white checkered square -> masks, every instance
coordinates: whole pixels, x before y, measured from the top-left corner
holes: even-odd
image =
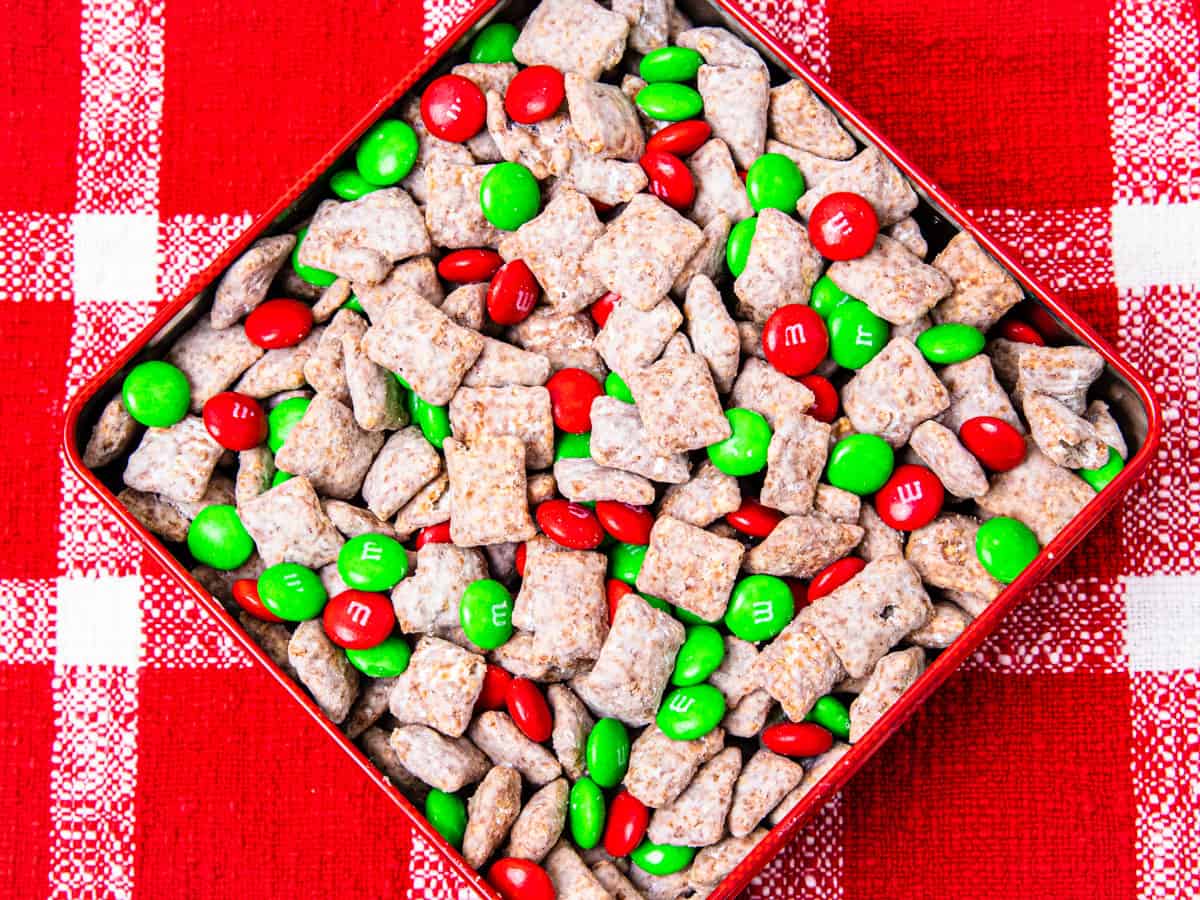
[[[1200,286],[1200,254],[1196,251],[1200,243],[1200,202],[1135,205],[1119,204],[1112,211],[1113,245],[1113,261],[1117,286],[1126,289],[1143,289],[1161,285]]]
[[[75,264],[73,285],[76,296],[90,300],[151,301],[156,297],[158,264],[157,217],[151,214],[80,213],[74,216],[71,224]]]
[[[56,662],[57,666],[136,668],[140,660],[142,639],[141,607],[142,585],[140,577],[132,576],[121,577],[102,576],[98,577],[62,577],[57,583],[56,624]]]
[[[1135,672],[1163,672],[1186,669],[1200,669],[1200,575],[1153,575],[1144,577],[1132,576],[1124,579],[1127,612],[1126,633],[1127,650],[1131,670]]]

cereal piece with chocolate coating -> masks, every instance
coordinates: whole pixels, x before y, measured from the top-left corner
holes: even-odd
[[[862,503],[859,496],[850,492],[825,484],[818,484],[813,505],[813,510],[835,521],[858,524],[861,513]]]
[[[386,522],[381,520],[369,511],[344,501],[331,499],[323,502],[322,507],[334,526],[348,539],[367,534],[377,534],[395,538],[394,529]]]
[[[330,320],[350,299],[352,295],[352,284],[349,279],[337,278],[333,283],[324,289],[318,301],[313,305],[312,310],[313,319],[315,323],[322,324]]]
[[[526,482],[525,445],[521,439],[507,435],[481,436],[470,448],[455,439],[448,439],[444,445],[446,468],[450,482],[451,538],[458,546],[478,546],[487,544],[527,540],[537,533],[529,513]]]
[[[515,676],[542,682],[561,682],[583,673],[591,667],[593,659],[580,658],[566,665],[559,665],[557,654],[544,652],[536,643],[535,635],[531,632],[517,630],[507,642],[492,652],[492,661]]]
[[[543,861],[543,868],[549,877],[554,888],[556,897],[574,900],[612,900],[607,891],[602,887],[578,853],[564,840],[560,840]]]
[[[138,446],[128,458],[124,472],[124,485],[148,493],[160,494],[174,501],[185,502],[199,500],[204,496],[215,468],[225,449],[211,437],[199,416],[187,416],[168,428],[148,428]]]
[[[620,295],[623,301],[645,310],[651,309],[668,293],[676,278],[702,242],[702,232],[698,226],[651,194],[638,194],[595,241],[584,258],[584,270],[594,277],[607,289]]]
[[[483,778],[492,769],[487,757],[466,738],[449,738],[424,725],[402,725],[391,732],[389,743],[399,762],[417,778],[428,785],[451,794]]]
[[[765,70],[765,64],[757,52],[727,30],[719,27],[699,27],[684,31],[675,37],[674,43],[678,46],[691,48],[700,53],[708,65],[714,66],[735,67]]]
[[[668,806],[657,809],[651,818],[646,836],[651,842],[678,846],[703,847],[714,843],[723,837],[726,817],[731,806],[735,784],[742,768],[741,750],[736,747],[728,747],[704,764],[681,794]]]
[[[90,435],[83,454],[83,464],[90,469],[97,469],[109,464],[121,456],[128,450],[137,434],[138,424],[125,408],[121,395],[117,393],[105,406]]]
[[[232,505],[235,501],[235,491],[233,483],[229,478],[220,472],[216,472],[210,480],[202,497],[193,501],[169,500],[188,520],[194,519],[203,509],[215,505]]]
[[[925,653],[921,647],[911,647],[907,649],[887,654],[876,665],[859,695],[850,706],[850,743],[857,743],[917,679],[925,669]]]
[[[440,406],[449,403],[463,378],[483,350],[483,338],[475,331],[461,327],[438,309],[414,293],[401,291],[387,305],[381,318],[366,333],[364,348],[371,360],[404,378],[418,396],[428,403]]]
[[[957,234],[933,261],[933,265],[949,277],[953,285],[953,292],[936,306],[931,314],[936,323],[964,323],[985,332],[998,322],[1010,309],[1021,301],[1024,293],[1018,283],[984,251],[970,234],[964,231]]]
[[[706,527],[741,506],[740,488],[736,478],[719,470],[709,460],[705,460],[697,468],[691,479],[683,483],[670,485],[664,494],[659,511],[660,516],[668,516],[698,527]]]
[[[612,206],[629,201],[648,185],[648,177],[640,164],[604,158],[586,151],[581,145],[575,143],[572,150],[570,167],[556,187],[573,189],[593,200]]]
[[[564,829],[568,808],[570,785],[566,779],[560,777],[538,790],[525,805],[510,831],[508,848],[504,851],[504,856],[539,862],[546,856],[558,841]]]
[[[443,473],[432,480],[423,487],[401,508],[392,523],[398,539],[405,540],[419,529],[449,521],[450,514],[449,478]]]
[[[354,201],[323,205],[314,216],[298,254],[299,262],[359,282],[375,284],[385,279],[395,263],[410,257],[429,253],[431,249],[430,236],[420,211],[412,199],[401,187],[378,189]]]
[[[243,565],[231,570],[217,570],[205,565],[199,565],[192,568],[190,572],[197,582],[229,609],[240,609],[233,600],[232,586],[238,579],[257,579],[265,569],[265,564],[256,552]],[[283,657],[286,664],[286,641],[285,639]],[[257,623],[262,620],[252,619]]]
[[[260,555],[268,566],[283,562],[292,562],[315,569],[336,560],[344,540],[322,508],[320,500],[308,479],[297,475],[239,507],[239,516],[246,530],[254,540]]]
[[[612,9],[624,15],[632,24],[628,37],[628,46],[630,50],[644,55],[652,51],[666,46],[670,35],[670,24],[674,7],[674,0],[613,0]]]
[[[990,491],[976,501],[985,518],[996,516],[1010,516],[1023,522],[1031,528],[1044,547],[1096,496],[1095,491],[1074,473],[1055,464],[1027,439],[1027,453],[1023,462],[1011,470],[994,475]]]
[[[764,689],[756,689],[746,696],[735,706],[728,709],[721,722],[722,726],[730,736],[747,738],[756,736],[761,732],[774,705],[774,700]]]
[[[806,227],[778,209],[766,208],[759,213],[757,226],[745,268],[734,282],[734,291],[739,301],[738,310],[740,315],[762,325],[780,307],[790,304],[807,304],[814,284],[821,275],[822,260],[819,253],[812,245]]]
[[[465,328],[477,331],[483,327],[486,319],[486,297],[488,290],[488,283],[473,283],[459,286],[448,294],[439,308],[457,324]]]
[[[358,426],[350,409],[332,398],[318,394],[310,403],[301,420],[293,427],[276,455],[277,467],[298,476],[306,476],[321,495],[346,500],[356,495],[384,442],[383,433],[365,431]]]
[[[602,381],[608,373],[601,358],[593,346],[595,327],[586,313],[559,313],[547,308],[538,308],[522,322],[507,331],[508,338],[524,350],[540,354],[548,360],[552,373],[565,368],[581,368]]]
[[[677,484],[689,480],[687,458],[683,453],[667,453],[652,445],[649,436],[636,407],[613,397],[601,396],[594,399],[591,410],[592,434],[590,442],[592,457],[598,464],[635,473],[653,481]]]
[[[735,322],[738,330],[742,356],[746,359],[756,358],[760,360],[766,359],[761,340],[763,327],[755,323],[741,320]]]
[[[577,313],[605,292],[603,286],[584,269],[583,260],[596,239],[604,233],[604,225],[600,223],[592,204],[583,194],[568,188],[559,191],[540,214],[503,239],[500,245],[500,253],[508,262],[519,258],[526,263],[543,289],[546,303],[557,313]]]
[[[618,866],[606,858],[592,864],[591,869],[596,879],[614,900],[644,900],[643,896]]]
[[[789,515],[782,520],[768,536],[746,554],[744,567],[749,572],[801,578],[811,578],[827,565],[845,556],[858,545],[864,534],[863,529],[857,525],[832,521],[820,514]]]
[[[630,23],[622,14],[605,9],[593,0],[544,0],[533,10],[512,50],[517,61],[525,65],[550,65],[564,72],[574,72],[590,80],[598,80],[601,74],[617,65],[624,54]]]
[[[987,356],[981,354],[967,360],[944,367],[939,374],[949,393],[950,405],[938,418],[941,423],[956,433],[961,429],[963,423],[973,418],[985,416],[1001,419],[1023,433],[1025,428],[1016,412],[1008,395],[998,381],[991,362]]]
[[[265,299],[271,283],[293,249],[296,239],[294,235],[284,234],[259,239],[230,266],[217,285],[210,317],[213,328],[220,330],[228,328],[258,306]]]
[[[534,786],[544,785],[559,777],[562,771],[559,763],[548,749],[530,739],[514,723],[506,711],[487,710],[480,714],[470,726],[466,734],[495,764],[513,768]]]
[[[482,63],[469,62],[453,66],[451,73],[466,78],[477,86],[483,92],[494,91],[503,94],[519,71],[518,65],[510,62]]]
[[[841,125],[834,114],[814,93],[802,79],[794,78],[770,90],[769,124],[772,136],[782,142],[825,158],[843,160],[851,158],[856,152],[855,140]]]
[[[342,649],[329,640],[319,618],[302,622],[297,626],[288,645],[288,659],[295,670],[298,679],[311,694],[316,703],[331,721],[339,724],[346,718],[357,695],[359,680],[358,670],[351,664]]]
[[[551,744],[562,768],[572,780],[577,780],[584,774],[586,742],[594,723],[584,704],[566,685],[553,684],[546,687],[547,698],[552,711],[553,725]]]
[[[1019,357],[1030,345],[1020,342],[1011,341],[1004,338],[995,338],[987,342],[985,346],[985,353],[990,358],[996,378],[1005,389],[1011,391],[1015,389],[1019,373]]]
[[[1088,347],[1076,346],[1054,348],[1029,345],[1022,345],[1017,358],[1018,372],[1015,394],[1018,399],[1026,397],[1033,393],[1041,393],[1057,399],[1076,415],[1082,415],[1086,409],[1088,389],[1104,370],[1105,362],[1100,354]]]
[[[553,477],[559,491],[567,499],[576,502],[608,500],[637,505],[650,505],[655,499],[655,486],[647,479],[634,473],[601,466],[586,458],[573,459],[565,458],[555,462]]]
[[[848,161],[824,165],[821,177],[812,184],[798,202],[797,210],[802,219],[807,220],[818,203],[831,193],[846,191],[860,195],[870,203],[876,212],[881,227],[889,226],[907,217],[918,205],[918,197],[902,173],[877,147],[867,147]],[[852,295],[864,299],[861,294],[851,291]],[[948,278],[946,292],[950,292]]]
[[[417,551],[416,571],[393,587],[391,597],[399,629],[405,633],[431,633],[447,638],[459,624],[459,604],[463,593],[469,584],[479,579],[488,577],[487,565],[480,551],[460,547],[447,543],[427,543]]]
[[[543,386],[550,376],[551,369],[549,360],[541,354],[523,350],[508,343],[485,336],[483,349],[470,369],[465,373],[462,383],[463,387],[502,387],[512,385]]]
[[[812,510],[818,482],[824,469],[829,447],[830,426],[802,413],[794,413],[780,421],[770,440],[766,473],[759,499],[763,504],[790,515],[804,515]]]
[[[437,155],[426,165],[426,178],[429,195],[424,214],[424,224],[436,246],[451,249],[496,245],[502,234],[484,216],[479,200],[480,187],[484,178],[491,169],[491,165],[462,164]]]
[[[934,603],[932,614],[926,624],[906,635],[906,641],[917,646],[930,649],[943,649],[947,647],[963,633],[972,621],[972,616],[953,603],[947,602]]]
[[[1092,425],[1100,439],[1113,448],[1122,459],[1128,459],[1129,452],[1128,447],[1119,425],[1110,412],[1108,404],[1098,399],[1091,402],[1084,414],[1084,418]]]
[[[718,727],[702,737],[691,740],[677,741],[667,736],[653,723],[635,739],[631,747],[628,769],[624,781],[625,788],[637,799],[651,808],[663,808],[673,803],[691,781],[698,768],[717,754],[724,745],[724,731]]]
[[[694,277],[687,290],[684,305],[688,334],[695,351],[706,360],[718,393],[725,394],[731,390],[738,371],[741,344],[737,326],[726,308],[719,292],[709,277],[701,274]]]
[[[370,360],[363,350],[361,337],[351,334],[343,335],[343,364],[353,412],[359,427],[367,431],[390,431],[404,426],[408,421],[399,384],[390,372]]]
[[[674,302],[665,298],[649,310],[643,310],[631,304],[617,303],[594,341],[594,346],[609,368],[627,380],[659,359],[668,343],[683,322],[683,315]]]
[[[277,667],[294,680],[298,680],[298,675],[289,658],[288,648],[292,635],[285,623],[267,622],[250,615],[238,607],[237,618],[244,631]]]
[[[726,214],[717,214],[702,228],[702,238],[699,247],[692,255],[672,284],[671,293],[678,298],[684,298],[694,276],[703,275],[712,280],[719,277],[725,258],[725,250],[732,225],[731,219]]]
[[[1023,408],[1033,439],[1045,455],[1058,465],[1072,469],[1096,469],[1108,460],[1109,447],[1100,437],[1092,424],[1053,397],[1040,393],[1032,393],[1024,396]]]
[[[880,436],[894,447],[903,447],[917,425],[938,415],[950,406],[950,394],[914,344],[903,338],[894,338],[850,380],[842,391],[842,406],[857,432]]]
[[[905,325],[920,319],[952,291],[952,283],[941,271],[924,263],[902,244],[886,235],[879,235],[869,253],[855,259],[835,262],[826,273],[842,290],[863,301],[878,316],[895,325]]]
[[[362,316],[350,310],[340,310],[322,332],[315,349],[305,362],[303,370],[304,380],[318,392],[346,404],[350,403],[350,395],[345,371],[342,338],[349,335],[360,337],[366,333],[368,324]]]
[[[117,499],[139,523],[152,533],[168,541],[181,542],[186,541],[191,520],[176,505],[166,498],[157,494],[147,493],[130,488],[125,488],[118,493]]]
[[[963,446],[952,430],[930,419],[913,430],[909,442],[911,448],[935,474],[948,492],[958,497],[980,497],[989,490],[987,477],[975,456]]]
[[[804,384],[783,374],[761,359],[750,357],[745,360],[740,374],[735,382],[728,405],[754,410],[764,416],[773,429],[780,428],[788,417],[808,410],[815,401],[814,395]]]
[[[653,720],[673,669],[675,656],[685,637],[684,627],[669,615],[651,606],[639,594],[629,594],[621,602],[592,671],[572,680],[571,687],[594,714],[617,718],[631,726],[643,726]]]
[[[614,158],[634,162],[640,158],[645,148],[645,140],[634,105],[617,86],[589,80],[569,71],[565,76],[565,96],[572,127],[576,135],[589,152],[605,158]]]
[[[917,571],[901,557],[888,557],[870,562],[864,570],[814,604],[802,610],[797,619],[815,627],[829,643],[849,675],[856,678],[865,675],[885,653],[905,635],[925,623],[933,609]]]
[[[235,385],[234,390],[257,399],[267,398],[284,391],[300,389],[306,386],[304,369],[312,355],[318,350],[325,328],[319,327],[313,329],[301,342],[293,346],[269,350],[246,371]]]
[[[486,664],[483,657],[436,637],[425,635],[416,645],[407,668],[395,679],[390,699],[390,711],[400,723],[427,725],[450,737],[461,737],[470,723],[474,705],[482,687]]]
[[[534,508],[542,503],[554,498],[558,492],[558,486],[554,475],[550,472],[530,473],[527,478],[527,496],[530,507]]]
[[[352,740],[358,737],[378,722],[387,710],[393,679],[364,678],[359,694],[349,712],[343,726],[344,733]]]
[[[758,828],[748,835],[740,837],[729,837],[701,850],[696,856],[689,871],[689,882],[694,886],[698,886],[702,889],[711,889],[725,879],[769,833],[766,828]]]
[[[487,112],[486,119],[488,132],[505,160],[525,166],[536,179],[542,180],[551,177],[563,177],[569,172],[574,148],[583,148],[575,139],[567,116],[559,113],[529,125],[509,121],[501,94],[489,90],[486,95]]]
[[[709,682],[720,690],[725,698],[727,708],[735,707],[742,699],[756,690],[761,686],[761,678],[755,664],[759,654],[754,644],[730,635],[724,636],[725,654],[719,667],[709,676]]]
[[[845,674],[844,670],[832,646],[816,628],[798,616],[759,653],[755,665],[764,690],[781,705],[785,714],[793,721],[801,721],[820,697],[830,692]]]
[[[594,660],[599,655],[607,633],[608,616],[604,582],[607,561],[603,554],[587,551],[576,551],[560,548],[547,538],[541,537],[527,541],[524,579],[513,606],[512,620],[515,627],[534,632],[534,650],[552,659],[555,665],[565,668],[580,660]]]
[[[823,779],[851,749],[850,745],[839,741],[828,751],[813,759],[800,784],[772,811],[769,820],[772,825],[778,825],[803,798],[819,784]]]
[[[416,294],[434,306],[440,307],[444,301],[444,292],[430,257],[422,256],[405,262],[395,267],[384,281],[374,285],[358,284],[354,286],[355,295],[371,323],[380,321],[387,306],[398,293]]]
[[[179,368],[187,378],[190,388],[192,412],[199,412],[210,398],[230,387],[248,368],[264,354],[264,350],[252,343],[241,328],[215,329],[208,318],[203,318],[178,339],[164,357],[165,361]]]
[[[744,766],[736,784],[729,816],[729,832],[735,838],[744,837],[752,833],[778,803],[800,783],[804,775],[804,768],[794,761],[765,749],[760,749]]]
[[[725,214],[733,221],[740,221],[756,214],[748,199],[745,185],[739,176],[728,145],[718,137],[708,141],[688,158],[688,168],[692,173],[696,188],[695,199],[689,211],[691,218],[703,228],[719,215]]]
[[[554,460],[554,426],[551,414],[550,393],[543,387],[510,386],[498,388],[460,388],[450,402],[449,414],[454,436],[470,446],[486,435],[510,435],[522,440],[525,447],[525,466],[532,470],[547,468]]]
[[[627,380],[651,443],[663,452],[676,453],[700,449],[728,438],[732,433],[706,361],[696,353],[664,359],[629,376]]]
[[[708,621],[715,621],[724,615],[745,549],[739,541],[720,537],[698,527],[667,516],[659,516],[651,531],[650,542],[637,578],[637,589],[666,600]]]
[[[885,230],[888,236],[902,244],[912,253],[920,259],[924,259],[928,252],[928,245],[917,222],[911,217],[906,217]],[[951,281],[955,280],[951,274]]]
[[[380,727],[372,726],[365,731],[359,739],[359,743],[368,759],[394,784],[408,797],[422,799],[428,791],[428,787],[408,770],[400,761],[389,741],[389,733]]]

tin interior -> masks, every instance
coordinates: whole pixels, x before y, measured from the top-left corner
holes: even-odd
[[[986,611],[950,649],[944,651],[898,705],[740,866],[711,894],[715,898],[731,896],[742,887],[902,721],[994,628],[1023,591],[1040,579],[1054,562],[1054,554],[1044,554],[1051,558],[1038,564]],[[768,63],[773,84],[801,76],[837,111],[843,123],[862,145],[875,144],[912,177],[921,200],[913,215],[929,245],[930,260],[964,227],[970,228],[964,215],[921,185],[919,174],[887,144],[868,134],[825,87],[742,24],[736,15],[722,6],[729,0],[677,0],[677,6],[697,24],[722,25],[755,47]],[[119,390],[125,371],[143,360],[161,357],[171,343],[209,309],[220,272],[209,274],[179,310],[151,334],[138,339],[142,345],[119,367],[97,377],[74,404],[73,431],[67,435],[69,457],[77,468],[84,444],[105,404]],[[1009,269],[1026,291],[1026,302],[1040,305],[1078,343],[1094,346],[1110,361],[1093,391],[1110,404],[1129,444],[1131,464],[1148,440],[1157,440],[1158,417],[1144,384],[1140,388],[1116,367],[1114,352],[1090,333],[1085,333],[1045,302],[1049,295],[1020,269]],[[293,231],[311,215],[320,201],[332,195],[327,184],[331,173],[354,165],[352,144],[309,176],[309,182],[269,223],[259,223],[257,236]],[[467,44],[476,32],[492,20],[520,21],[533,5],[532,0],[500,0],[475,22],[411,89],[417,92],[428,82],[461,61]],[[1116,498],[1117,491],[1104,503],[1092,503],[1062,537],[1064,550],[1081,537]],[[323,726],[365,767],[365,760],[334,727],[324,722],[300,689],[284,681],[290,692],[304,703]],[[112,493],[103,499],[117,509],[113,496],[120,488],[119,465],[88,474]],[[184,570],[191,563],[182,547],[175,565]],[[394,797],[400,796],[372,769],[374,779]],[[395,114],[401,99],[380,111],[380,117]],[[486,890],[480,879],[464,872],[479,890]],[[428,837],[441,843],[422,822],[417,825]],[[231,630],[238,627],[223,613],[220,620]],[[221,613],[216,604],[201,598],[211,610]],[[405,800],[401,807],[415,816]],[[167,555],[150,545],[160,558]],[[464,870],[454,855],[455,868]],[[247,637],[238,636],[250,648]]]

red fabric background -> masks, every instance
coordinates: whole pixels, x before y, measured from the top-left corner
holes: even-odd
[[[413,60],[454,11],[436,0],[335,8],[282,1],[87,0],[10,7],[0,44],[0,484],[6,486],[0,576],[0,897],[454,896],[458,886],[425,847],[410,847],[394,809],[286,696],[202,615],[68,472],[58,447],[64,402],[151,314],[314,160]],[[1196,392],[1200,267],[1186,251],[1200,240],[1200,123],[1197,9],[1181,0],[929,0],[748,0],[751,10],[1072,302],[1159,384],[1170,430],[1159,461],[1129,498],[752,887],[752,897],[1187,897],[1200,895],[1200,646],[1200,584],[1195,536],[1200,530],[1200,450]],[[160,256],[147,291],[135,279],[146,232]],[[1137,216],[1149,209],[1163,240],[1143,254]],[[91,627],[106,637],[100,650],[87,650]]]

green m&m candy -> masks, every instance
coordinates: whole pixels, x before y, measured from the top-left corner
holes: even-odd
[[[504,230],[515,230],[538,214],[540,205],[540,190],[537,180],[525,166],[512,162],[501,162],[494,165],[482,179],[480,187],[480,203],[485,218],[495,227]]]
[[[717,688],[709,684],[698,684],[675,689],[667,695],[656,716],[657,726],[672,740],[691,740],[702,737],[716,727],[725,715],[726,707],[724,696]]]
[[[258,589],[261,602],[270,611],[280,618],[289,621],[302,621],[314,618],[321,613],[329,597],[319,577],[309,569],[296,563],[284,562],[267,568],[258,579]]]
[[[685,82],[695,78],[700,67],[704,61],[702,55],[694,49],[676,46],[667,46],[652,51],[643,57],[639,65],[639,73],[642,79],[649,84],[664,82]]]
[[[623,723],[613,718],[602,718],[595,725],[587,738],[585,754],[588,774],[597,785],[606,788],[616,787],[624,777],[628,768],[630,748],[630,739]]]
[[[271,486],[275,487],[289,480],[295,476],[278,468],[272,478]]]
[[[672,615],[673,608],[671,604],[661,598],[642,592],[638,592],[641,597],[652,607]],[[674,610],[677,615],[680,609],[675,606]]]
[[[299,262],[299,251],[308,232],[307,226],[299,230],[296,236],[296,243],[293,249],[291,260],[294,271],[304,281],[315,286],[326,287],[332,284],[338,277],[333,273],[304,265]]]
[[[235,507],[231,505],[219,504],[204,508],[195,517],[188,528],[187,543],[189,550],[198,561],[214,568],[227,571],[238,567],[249,559],[255,548],[253,541],[241,522]]]
[[[572,840],[580,849],[590,850],[598,844],[603,834],[605,819],[605,804],[603,795],[599,787],[591,778],[584,776],[573,785],[569,794],[569,827]]]
[[[733,588],[724,621],[732,634],[752,643],[771,639],[780,633],[791,621],[795,612],[793,594],[788,584],[778,577],[762,574],[755,574],[742,579]]]
[[[765,468],[767,461],[767,452],[772,436],[772,430],[764,417],[755,411],[738,407],[726,410],[725,415],[732,429],[731,437],[708,446],[707,451],[709,458],[718,469],[725,473],[739,477],[755,474]]]
[[[445,792],[433,787],[425,800],[425,817],[438,833],[450,844],[456,848],[460,848],[464,837],[468,819],[466,806],[462,799],[455,794]]]
[[[1012,583],[1036,557],[1040,549],[1036,536],[1029,527],[1015,518],[1000,516],[982,523],[976,534],[976,550],[979,561],[987,572],[1001,582]]]
[[[366,314],[357,297],[352,294],[348,300],[343,304],[341,308],[355,312],[365,316]]]
[[[648,117],[661,121],[679,121],[697,116],[703,108],[703,101],[700,94],[694,89],[685,84],[665,83],[649,84],[640,90],[635,97],[635,102]]]
[[[515,25],[505,22],[495,22],[482,29],[472,42],[469,54],[470,61],[474,63],[516,63],[512,48],[521,33]]]
[[[804,716],[804,721],[813,722],[823,727],[838,737],[844,740],[849,739],[850,715],[846,706],[833,695],[826,695],[818,699],[810,711]]]
[[[851,369],[858,369],[870,362],[887,343],[889,332],[888,324],[868,308],[866,304],[858,300],[851,300],[842,303],[830,312],[827,321],[830,339],[830,355],[839,366]]]
[[[610,396],[629,404],[635,403],[634,397],[627,384],[621,376],[614,371],[609,373],[606,377],[604,383],[605,393]]]
[[[590,432],[575,434],[560,432],[557,438],[555,457],[556,461],[560,459],[590,458]]]
[[[1077,469],[1077,474],[1097,492],[1103,490],[1124,467],[1125,462],[1117,451],[1110,446],[1108,459],[1103,466],[1095,469]]]
[[[758,221],[756,217],[751,217],[738,222],[730,231],[727,241],[726,252],[726,262],[731,273],[735,278],[741,275],[747,264],[752,242],[756,232]]]
[[[415,131],[408,123],[394,119],[385,119],[372,127],[363,138],[356,153],[356,167],[363,180],[371,185],[386,186],[396,184],[409,174],[415,163],[418,153],[419,143]]]
[[[985,340],[983,333],[970,325],[958,323],[943,323],[929,328],[917,337],[915,343],[928,362],[938,365],[946,365],[967,360],[981,352],[984,348]]]
[[[303,417],[307,411],[311,399],[306,397],[294,397],[283,401],[271,410],[268,416],[268,447],[273,453],[277,453],[284,444],[289,433]]]
[[[657,608],[661,608],[665,611],[672,614],[679,621],[685,625],[706,625],[710,623],[698,615],[688,610],[681,606],[672,606],[664,601],[653,598],[648,595],[642,594],[649,602]],[[661,607],[656,605],[655,601],[663,604]]]
[[[701,683],[721,665],[725,655],[725,646],[723,636],[712,625],[701,624],[688,627],[686,639],[677,654],[671,681],[672,685],[683,687]]]
[[[380,592],[389,590],[401,581],[408,573],[408,562],[407,553],[403,546],[393,538],[383,534],[362,534],[351,539],[344,544],[338,554],[337,567],[339,574],[348,587],[365,591]]]
[[[697,852],[695,848],[662,844],[656,844],[646,840],[631,852],[631,860],[642,870],[653,875],[665,876],[679,872],[690,865]]]
[[[173,365],[160,361],[146,361],[133,368],[122,382],[122,401],[126,410],[135,421],[151,427],[166,428],[179,422],[186,416],[190,405],[190,388],[186,377],[182,371]]]
[[[447,406],[439,406],[428,403],[412,393],[409,407],[412,420],[420,429],[426,440],[436,448],[442,450],[445,440],[452,434]]]
[[[618,542],[611,551],[609,562],[609,576],[632,585],[636,583],[636,579],[642,565],[648,545],[635,545],[622,542]]]
[[[894,468],[894,450],[886,441],[873,434],[852,434],[837,442],[829,455],[827,474],[829,482],[834,486],[861,496],[874,493],[886,483]]]
[[[769,208],[782,211],[790,215],[795,212],[797,203],[806,188],[803,176],[794,162],[785,155],[777,153],[765,153],[757,158],[747,171],[746,188],[750,202],[756,213]]]
[[[827,275],[822,275],[814,285],[810,297],[810,306],[824,319],[828,319],[832,311],[844,303],[857,299],[840,289]]]
[[[356,200],[380,188],[369,182],[356,170],[347,169],[336,172],[330,179],[330,187],[334,194],[340,198],[349,201]]]
[[[391,635],[374,647],[363,649],[346,649],[346,655],[350,662],[362,673],[373,678],[390,678],[402,674],[407,668],[411,655],[410,647],[399,635]]]
[[[503,584],[492,579],[478,579],[469,584],[463,593],[460,605],[460,623],[468,639],[477,646],[486,650],[494,649],[505,643],[513,633],[512,617],[513,601],[511,594]]]

